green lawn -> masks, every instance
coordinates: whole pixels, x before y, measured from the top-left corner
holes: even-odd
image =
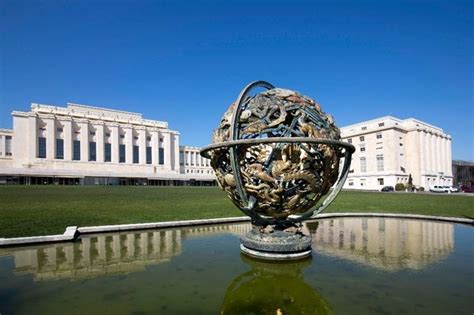
[[[9,237],[54,234],[63,233],[66,227],[71,225],[85,226],[197,219],[238,216],[242,215],[227,198],[220,189],[213,187],[150,187],[114,186],[0,186],[0,237]],[[467,217],[474,217],[474,197],[445,194],[441,195],[390,193],[358,192],[347,191],[341,193],[326,212],[388,212]]]

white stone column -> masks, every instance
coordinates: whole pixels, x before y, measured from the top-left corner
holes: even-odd
[[[54,116],[52,117],[44,118],[44,119],[46,123],[46,158],[51,160],[55,159],[56,149],[55,151],[56,145],[56,126]]]
[[[423,185],[422,180],[422,174],[426,173],[425,172],[425,157],[424,144],[424,140],[423,135],[424,137],[424,132],[420,130],[421,131],[418,131],[419,142],[418,140],[419,145],[418,152],[419,150],[420,170],[420,185]]]
[[[188,150],[185,151],[186,156],[187,166],[190,166],[191,164],[191,152]]]
[[[159,165],[158,153],[159,145],[159,134],[157,130],[155,130],[151,132],[152,150],[152,165]]]
[[[88,162],[89,160],[89,126],[87,121],[81,121],[79,125],[80,125],[80,135],[81,157],[80,161],[84,162]]]
[[[449,174],[450,173],[448,168],[447,159],[447,140],[444,136],[441,138],[441,142],[442,160],[442,167],[445,174]]]
[[[430,158],[431,172],[435,173],[436,172],[435,155],[436,155],[435,148],[434,140],[435,138],[434,134],[430,134],[429,140],[430,152]]]
[[[425,130],[424,135],[424,146],[425,150],[424,150],[426,166],[425,168],[426,172],[427,173],[431,171],[431,156],[430,158],[431,152],[428,143],[429,139],[429,135]]]
[[[162,133],[163,134],[163,138],[164,158],[164,168],[170,170],[171,168],[171,156],[172,158],[171,151],[171,136],[169,132],[170,131],[167,131]]]
[[[452,154],[451,139],[449,138],[447,142],[447,157],[448,175],[451,176],[452,176]]]
[[[441,138],[440,136],[436,134],[435,136],[436,148],[436,157],[435,155],[436,162],[437,172],[443,172],[444,174],[444,169],[442,166],[441,160],[442,156]]]
[[[100,122],[95,126],[96,130],[96,161],[101,163],[105,161],[104,152],[105,154],[104,137],[104,126],[103,122]]]
[[[179,172],[180,168],[180,160],[179,162],[180,156],[179,139],[179,135],[180,134],[176,133],[173,138],[174,138],[173,144],[174,144],[173,150],[174,158],[174,167],[173,169],[178,172]]]
[[[38,143],[37,128],[38,130],[37,124],[37,120],[36,116],[31,116],[29,117],[28,118],[28,139],[29,157],[28,157],[30,161],[31,161],[37,158],[38,152]]]
[[[142,128],[138,130],[139,136],[138,142],[139,148],[139,164],[144,165],[146,164],[146,132],[145,128]]]
[[[193,154],[192,159],[193,157],[193,162],[194,166],[197,166],[197,159],[196,152],[194,151],[192,151],[192,156]]]
[[[109,127],[111,131],[111,162],[114,163],[119,163],[119,137],[120,137],[119,133],[119,129],[117,124],[113,124]]]
[[[133,164],[133,130],[131,126],[126,126],[123,128],[125,132],[125,137],[126,155],[126,164]]]
[[[72,159],[72,120],[70,119],[66,119],[62,122],[64,126],[63,129],[63,138],[64,156],[64,160],[67,161],[71,161]]]

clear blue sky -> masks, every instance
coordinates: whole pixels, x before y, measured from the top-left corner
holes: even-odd
[[[87,104],[143,113],[146,118],[168,121],[171,128],[181,131],[181,144],[201,146],[209,143],[211,133],[228,105],[236,98],[241,88],[250,81],[264,79],[277,86],[295,89],[316,99],[326,112],[333,114],[339,126],[390,114],[400,118],[414,117],[442,128],[453,137],[453,158],[474,160],[473,71],[473,23],[474,7],[472,1],[430,1],[392,2],[326,1],[322,2],[270,1],[173,2],[169,1],[40,1],[0,0],[0,127],[11,127],[11,110],[28,110],[31,102],[65,106],[66,102]]]

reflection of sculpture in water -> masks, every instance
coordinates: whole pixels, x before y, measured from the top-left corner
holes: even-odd
[[[280,263],[272,263],[249,259],[242,255],[241,260],[251,266],[251,270],[240,275],[234,279],[227,289],[221,310],[221,314],[333,314],[328,304],[315,290],[315,289],[305,282],[302,273],[302,268],[311,264],[312,258],[299,261]]]

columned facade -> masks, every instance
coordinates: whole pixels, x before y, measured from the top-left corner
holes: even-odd
[[[444,133],[442,129],[412,118],[403,120],[388,116],[355,124],[341,128],[341,136],[344,141],[352,143],[356,148],[353,158],[350,172],[344,187],[355,189],[379,190],[385,186],[394,186],[398,183],[408,184],[410,174],[414,186],[428,189],[435,185],[452,185],[451,157],[451,137]]]
[[[169,129],[167,122],[144,119],[141,114],[75,104],[68,104],[67,108],[39,104],[32,104],[30,112],[13,111],[13,131],[9,131],[10,135],[0,129],[0,177],[17,176],[21,177],[25,183],[36,182],[41,178],[40,183],[63,183],[65,179],[74,179],[66,183],[118,184],[122,183],[160,185],[183,185],[192,178],[181,172],[179,132]],[[214,179],[209,166],[199,179],[213,185]],[[14,153],[12,158],[5,158],[5,144],[8,139],[8,154]]]

